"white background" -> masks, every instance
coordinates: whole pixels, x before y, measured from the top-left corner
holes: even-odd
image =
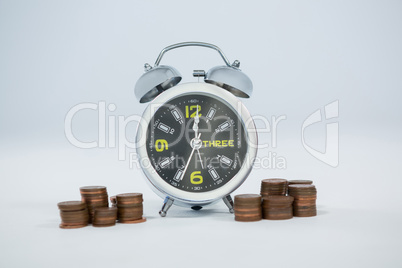
[[[401,267],[402,211],[400,154],[402,129],[401,97],[402,81],[401,1],[253,1],[0,1],[0,245],[0,267],[151,267],[234,267],[264,265],[274,267]],[[235,222],[222,202],[197,212],[173,206],[165,219],[157,215],[163,201],[149,189],[139,168],[130,169],[128,160],[119,162],[117,148],[79,149],[70,144],[64,134],[64,119],[70,108],[82,102],[115,104],[118,108],[106,116],[141,115],[146,106],[138,103],[133,94],[134,85],[142,73],[144,63],[153,64],[161,48],[181,41],[201,41],[217,44],[231,61],[240,60],[242,69],[254,82],[254,95],[244,102],[252,115],[273,116],[286,115],[287,119],[278,124],[277,147],[260,150],[258,156],[263,158],[270,151],[286,159],[286,169],[254,169],[245,183],[235,193],[258,193],[261,178],[313,179],[318,189],[318,217],[296,218],[286,221]],[[106,185],[110,195],[125,192],[140,192],[144,194],[146,223],[102,228],[87,227],[75,230],[59,230],[58,201],[80,199],[78,187],[85,185]],[[303,148],[301,140],[301,124],[311,113],[339,99],[339,129],[339,167],[333,168],[314,158]],[[207,69],[223,63],[216,51],[199,48],[185,48],[167,53],[161,62],[175,67],[183,74],[183,81],[196,81],[191,75],[193,69]],[[97,140],[98,132],[96,111],[85,111],[74,119],[73,131],[78,138],[85,141]],[[306,139],[311,146],[323,151],[325,147],[325,121],[311,127],[306,133]],[[135,123],[126,128],[127,139],[134,141]],[[271,142],[271,133],[260,133],[259,140]]]

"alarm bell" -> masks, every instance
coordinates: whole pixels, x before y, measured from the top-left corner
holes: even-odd
[[[203,76],[205,82],[218,86],[230,92],[238,97],[248,98],[252,95],[253,86],[250,78],[239,69],[240,62],[236,60],[231,64],[219,47],[212,44],[197,42],[185,42],[171,45],[163,49],[160,53],[153,68],[149,64],[145,64],[145,73],[140,77],[135,86],[135,94],[140,103],[148,102],[152,100],[162,92],[178,84],[182,78],[180,73],[173,67],[159,64],[164,54],[168,51],[177,48],[188,46],[198,46],[210,48],[215,50],[220,54],[226,65],[213,67],[206,74],[204,71],[200,70],[194,72],[194,76],[200,77]]]

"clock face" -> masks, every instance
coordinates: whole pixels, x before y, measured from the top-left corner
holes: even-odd
[[[172,99],[160,107],[155,113],[149,123],[146,136],[146,149],[152,166],[159,176],[167,183],[178,189],[189,192],[207,192],[218,188],[224,185],[238,173],[245,161],[248,147],[245,130],[241,119],[232,107],[220,98],[197,93],[197,94],[182,95]]]

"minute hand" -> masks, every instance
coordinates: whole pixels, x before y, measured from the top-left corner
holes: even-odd
[[[193,129],[195,133],[195,138],[199,137],[198,136],[198,132],[199,128],[198,127],[199,119],[198,108],[198,104],[197,106],[196,117],[195,115],[194,120]]]
[[[195,133],[195,137],[197,138],[198,136],[198,132],[199,128],[198,125],[200,120],[199,119],[199,115],[198,111],[199,113],[198,104],[197,106],[196,117],[195,115],[194,120],[193,129]],[[197,149],[196,148],[199,158],[202,169],[204,169],[203,163],[200,153],[198,146]]]

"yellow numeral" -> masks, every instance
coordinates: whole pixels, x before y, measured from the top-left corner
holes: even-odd
[[[156,140],[155,144],[155,148],[157,152],[161,152],[165,150],[165,147],[167,151],[168,149],[168,144],[166,140],[164,139],[159,139],[157,140]]]
[[[201,116],[202,114],[200,113],[201,109],[201,106],[199,105],[191,105],[192,106],[187,106],[185,107],[186,111],[186,118],[190,118],[190,117],[192,118],[196,116],[197,112],[197,106],[198,106],[198,115]],[[192,112],[191,115],[190,116],[190,112]],[[193,112],[191,111],[195,111]]]
[[[201,171],[195,171],[191,173],[190,180],[192,184],[202,184],[203,182],[203,177],[200,175],[198,174],[201,174]]]

